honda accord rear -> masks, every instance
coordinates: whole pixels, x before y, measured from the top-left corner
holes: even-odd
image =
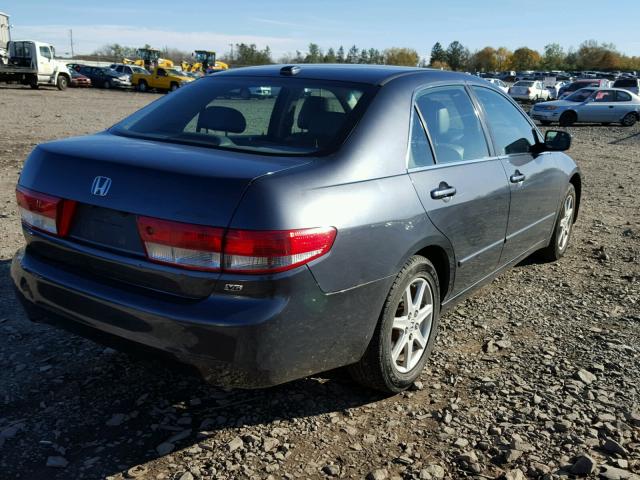
[[[567,190],[570,178],[577,182],[576,166],[566,155],[551,152],[568,148],[571,139],[564,132],[549,132],[543,144],[527,116],[510,99],[481,80],[455,73],[396,67],[323,66],[264,66],[233,70],[202,78],[151,104],[102,133],[38,145],[26,161],[16,191],[27,245],[14,256],[11,273],[19,297],[32,320],[46,322],[117,347],[138,352],[159,353],[193,366],[211,383],[249,388],[273,385],[347,365],[357,381],[391,393],[406,389],[419,375],[434,344],[440,311],[511,264],[542,247],[557,259],[566,249],[579,201],[579,183]],[[495,138],[506,142],[501,154],[487,155],[498,150],[479,118],[486,110],[511,116],[495,126],[512,125]],[[510,177],[519,190],[509,197],[508,155],[519,154],[516,172]],[[237,94],[258,88],[270,90],[269,99]],[[544,163],[533,158],[547,151]]]

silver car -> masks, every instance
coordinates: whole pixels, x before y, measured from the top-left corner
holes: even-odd
[[[556,121],[562,126],[568,126],[578,122],[603,123],[601,124],[620,123],[624,126],[633,126],[640,118],[640,97],[623,89],[609,88],[584,88],[563,99],[535,105],[531,111],[531,117],[546,126]]]

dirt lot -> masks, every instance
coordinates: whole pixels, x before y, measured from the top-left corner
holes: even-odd
[[[21,88],[0,88],[0,377],[0,479],[38,479],[150,478],[154,479],[247,478],[501,478],[559,478],[571,475],[611,478],[640,478],[640,128],[585,126],[570,128],[575,140],[571,153],[585,174],[584,199],[569,254],[555,265],[527,261],[511,270],[444,317],[435,354],[413,391],[387,399],[354,386],[341,370],[264,391],[223,391],[158,365],[144,363],[57,330],[27,322],[12,293],[8,272],[11,255],[23,243],[13,193],[22,163],[34,145],[47,140],[98,131],[154,99],[159,95],[97,90],[37,91]]]

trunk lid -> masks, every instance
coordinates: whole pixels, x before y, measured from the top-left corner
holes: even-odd
[[[309,158],[261,156],[194,146],[137,139],[106,133],[51,142],[36,147],[25,164],[19,184],[27,189],[78,202],[67,238],[64,256],[51,246],[43,246],[43,242],[30,242],[31,248],[41,256],[83,275],[107,278],[181,296],[201,297],[213,289],[216,275],[186,272],[132,260],[144,257],[145,252],[137,230],[136,216],[140,215],[187,223],[223,227],[228,225],[247,187],[257,177],[308,163]],[[108,178],[110,184],[106,192],[104,179],[96,182],[97,177]],[[118,257],[122,258],[122,265],[113,267]],[[74,243],[78,248],[69,248]]]
[[[308,163],[308,158],[261,156],[201,147],[137,139],[106,133],[51,142],[37,146],[26,163],[20,178],[20,185],[33,190],[86,204],[118,211],[184,222],[225,227],[229,221],[246,188],[252,180],[263,175]],[[105,177],[111,180],[108,192],[103,196],[91,193],[95,177]]]

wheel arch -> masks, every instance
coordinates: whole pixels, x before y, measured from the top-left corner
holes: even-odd
[[[438,245],[430,245],[420,249],[415,254],[426,258],[431,261],[437,273],[440,287],[440,299],[442,303],[451,290],[451,283],[453,279],[453,263],[445,249]]]
[[[575,172],[570,179],[570,183],[574,186],[576,193],[576,206],[574,218],[574,224],[577,220],[580,207],[581,200],[582,184],[582,179],[579,173]]]

